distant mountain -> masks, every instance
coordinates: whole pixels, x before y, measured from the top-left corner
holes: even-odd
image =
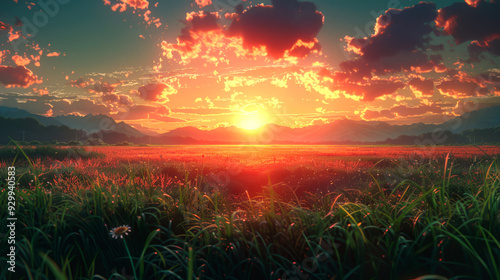
[[[55,119],[53,118],[30,113],[27,111],[21,109],[15,108],[10,107],[0,106],[0,116],[2,116],[6,118],[18,119],[23,118],[32,118],[37,120],[42,124],[46,126],[53,125],[62,126],[63,124]]]
[[[497,127],[500,123],[500,106],[493,106],[489,107],[468,113],[441,124],[441,128],[449,130],[455,133],[459,133],[471,129],[477,129]]]
[[[255,130],[247,130],[233,126],[221,127],[211,130],[203,130],[193,127],[183,127],[158,135],[146,135],[124,122],[117,123],[113,118],[105,115],[88,115],[83,117],[71,115],[52,117],[39,116],[17,108],[0,107],[0,117],[19,119],[33,118],[42,125],[80,130],[93,138],[98,138],[107,143],[113,143],[127,142],[149,144],[250,144],[258,143],[263,144],[269,143],[282,144],[294,143],[309,144],[390,143],[411,143],[416,139],[428,138],[437,130],[449,130],[449,143],[459,143],[494,142],[488,135],[488,129],[500,126],[500,106],[493,106],[468,113],[439,124],[431,124],[417,123],[409,125],[393,125],[378,121],[357,121],[346,119],[340,119],[324,125],[317,125],[298,128],[293,128],[272,124],[265,125]],[[19,133],[29,133],[29,128],[19,127],[12,131],[19,139]],[[72,139],[67,135],[80,135],[74,131],[70,133],[61,130],[61,135],[65,139]],[[38,126],[30,123],[30,127],[40,130]],[[82,139],[81,136],[74,139]],[[36,138],[45,138],[40,136]]]
[[[140,132],[124,122],[117,123],[114,119],[108,116],[100,114],[98,115],[94,115],[90,114],[85,116],[66,115],[53,117],[47,117],[30,113],[27,111],[21,109],[8,107],[0,106],[0,116],[16,119],[31,118],[38,120],[42,124],[46,126],[54,125],[59,126],[67,126],[73,129],[83,130],[89,133],[94,133],[101,130],[108,131],[108,130],[126,134],[127,136],[136,137],[145,136]]]
[[[88,115],[81,117],[82,116],[68,115],[57,116],[53,118],[63,124],[71,128],[82,129],[89,133],[93,133],[97,132],[101,130],[106,131],[112,131],[122,133],[128,136],[139,137],[143,136],[143,134],[134,128],[122,121],[118,123],[112,118],[108,116],[101,114],[97,115],[89,114]]]
[[[12,139],[18,141],[25,141],[32,142],[30,141],[51,142],[55,141],[72,142],[85,137],[86,132],[82,130],[72,129],[66,126],[59,126],[53,125],[45,126],[39,121],[33,118],[6,118],[0,115],[0,127],[2,128],[2,132],[0,135],[0,144],[4,145],[10,142]]]
[[[496,127],[500,125],[500,106],[493,106],[468,113],[452,119],[440,124],[429,124],[417,123],[409,125],[391,125],[387,123],[378,121],[357,121],[345,119],[337,120],[325,125],[321,125],[309,126],[301,128],[293,128],[285,127],[273,124],[269,124],[255,130],[251,131],[233,126],[227,127],[222,127],[211,130],[201,130],[194,127],[185,127],[176,129],[161,135],[165,137],[182,137],[191,138],[200,141],[222,141],[230,143],[279,143],[286,142],[309,143],[354,142],[379,142],[391,138],[393,139],[403,135],[410,136],[415,136],[427,133],[431,133],[437,130],[448,130],[454,133],[460,133],[466,130]]]

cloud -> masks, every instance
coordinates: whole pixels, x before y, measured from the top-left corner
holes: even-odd
[[[73,80],[68,83],[73,87],[75,87],[84,88],[88,86],[88,83],[82,78],[78,78],[77,80]]]
[[[500,55],[500,16],[500,2],[495,1],[487,2],[482,0],[478,1],[468,0],[467,3],[459,2],[443,8],[439,10],[439,14],[436,20],[436,25],[444,29],[445,34],[449,34],[456,40],[457,44],[472,41],[469,47],[469,53],[470,55],[469,62],[478,62],[480,59],[480,54],[485,51],[495,55]]]
[[[14,61],[17,66],[24,66],[28,65],[31,61],[29,58],[20,56],[18,55],[14,55],[11,57],[13,61]]]
[[[321,49],[316,37],[323,25],[323,14],[317,10],[316,5],[311,2],[292,0],[287,1],[281,0],[274,0],[271,6],[261,5],[257,5],[244,10],[241,5],[237,9],[236,13],[231,16],[232,22],[227,31],[227,35],[239,37],[243,38],[243,45],[245,49],[259,48],[263,45],[269,55],[275,59],[283,57],[287,51],[291,56],[304,57],[312,51]]]
[[[196,4],[199,5],[200,8],[207,6],[212,4],[212,1],[210,0],[196,0]]]
[[[120,1],[113,4],[112,4],[110,0],[103,0],[104,4],[106,5],[110,5],[112,10],[122,12],[126,11],[127,7],[130,7],[134,9],[139,9],[143,10],[144,9],[148,9],[150,3],[146,0],[118,0]]]
[[[177,113],[191,114],[202,115],[215,115],[231,113],[232,111],[229,109],[221,108],[217,108],[197,107],[183,107],[179,108],[171,109],[172,112]]]
[[[331,98],[332,99],[336,99],[340,97],[339,91],[333,91],[330,87],[333,81],[328,70],[324,69],[325,72],[317,72],[312,70],[305,72],[301,71],[293,73],[294,78],[296,83],[304,87],[307,91],[312,92],[314,91],[321,94],[327,99]]]
[[[274,59],[289,59],[306,56],[312,52],[321,50],[316,36],[323,25],[323,13],[316,11],[315,3],[307,2],[302,2],[295,0],[274,0],[272,6],[260,5],[250,7],[244,10],[242,5],[238,5],[234,14],[225,14],[225,18],[232,21],[228,28],[224,29],[219,22],[221,16],[216,12],[204,12],[204,11],[188,13],[183,22],[186,26],[182,30],[175,43],[162,42],[161,46],[165,57],[176,60],[185,65],[196,59],[200,59],[212,64],[229,63],[229,60],[262,57],[268,57]]]
[[[56,57],[60,56],[61,53],[59,52],[53,52],[49,53],[45,56],[50,57]]]
[[[432,79],[426,79],[422,77],[414,77],[407,83],[410,87],[414,94],[417,98],[430,97],[434,94],[434,80]]]
[[[198,13],[194,12],[186,14],[186,19],[182,21],[185,25],[177,39],[177,44],[164,41],[162,42],[161,47],[163,51],[163,55],[170,59],[174,59],[175,55],[180,56],[180,64],[186,64],[195,59],[201,56],[208,57],[212,57],[213,53],[229,43],[222,34],[222,30],[220,26],[217,22],[219,15],[217,12],[207,12],[201,11]]]
[[[398,80],[390,78],[391,79],[365,79],[357,81],[351,79],[350,75],[344,72],[338,72],[330,73],[327,69],[323,69],[317,74],[320,76],[327,79],[329,86],[329,90],[338,94],[338,92],[343,92],[344,96],[356,100],[369,101],[374,101],[376,98],[393,94],[398,90],[404,88],[405,84]]]
[[[440,84],[436,86],[442,94],[448,96],[456,98],[477,97],[485,96],[500,95],[500,72],[494,70],[490,70],[473,77],[463,72],[459,72],[449,79],[442,80]]]
[[[443,109],[438,105],[433,104],[429,105],[421,105],[414,107],[409,107],[405,105],[398,105],[393,107],[389,109],[377,111],[371,110],[364,110],[361,115],[363,119],[368,120],[379,119],[383,118],[388,119],[403,118],[410,117],[419,116],[430,113],[435,114],[439,114],[443,113]]]
[[[406,87],[402,82],[386,79],[376,79],[378,80],[373,80],[363,83],[355,83],[347,82],[338,84],[334,84],[330,89],[343,91],[345,96],[358,100],[354,96],[361,97],[361,101],[366,101],[368,102],[373,101],[377,98],[382,96],[394,94],[397,90]]]
[[[476,102],[473,101],[459,100],[453,109],[453,111],[456,116],[460,116],[466,113],[477,110],[477,108],[478,110],[480,105]]]
[[[176,89],[168,85],[161,83],[157,84],[150,84],[143,86],[139,87],[138,92],[139,96],[143,99],[148,101],[159,102],[167,102],[169,101],[168,96],[171,95],[178,93]]]
[[[102,95],[102,101],[108,103],[116,103],[114,104],[129,106],[133,104],[133,101],[129,96],[125,95],[120,95],[113,93],[107,93]]]
[[[122,0],[120,1],[127,4],[131,7],[135,9],[135,8],[140,9],[147,9],[149,5],[149,2],[146,0]]]
[[[4,84],[7,87],[22,87],[26,88],[36,83],[41,83],[41,82],[36,75],[34,75],[32,71],[28,69],[24,66],[19,66],[15,67],[5,66],[0,65],[0,83]]]
[[[42,115],[47,114],[52,107],[47,101],[46,98],[38,98],[34,96],[29,96],[29,99],[20,101],[17,94],[11,96],[8,94],[2,94],[2,98],[0,100],[0,105],[3,106],[19,108],[25,110],[34,114],[38,114]]]
[[[388,9],[384,14],[377,18],[374,34],[366,38],[357,38],[346,36],[345,39],[347,46],[346,50],[357,55],[357,59],[351,60],[341,63],[341,68],[352,75],[356,75],[360,79],[364,77],[371,77],[371,72],[382,73],[397,72],[423,66],[428,67],[439,64],[438,57],[430,57],[425,53],[426,49],[430,47],[430,36],[433,31],[432,25],[437,15],[436,7],[434,3],[422,2],[416,5],[402,9]]]
[[[84,98],[73,101],[68,100],[64,100],[54,101],[49,103],[52,107],[52,111],[54,115],[77,114],[83,115],[92,114],[102,114],[109,115],[110,113],[111,107],[105,106],[107,105],[97,103],[96,101]]]
[[[161,105],[134,105],[129,108],[129,110],[125,112],[121,112],[113,116],[120,120],[130,120],[147,119],[151,119],[166,122],[184,122],[184,120],[170,117],[168,116],[172,113],[168,107]]]
[[[12,26],[6,23],[0,21],[0,30],[5,30],[11,32],[13,30]]]
[[[97,82],[92,85],[89,89],[90,92],[100,93],[105,94],[109,93],[113,93],[118,85],[120,85],[120,83],[115,83],[113,84],[108,82],[104,82],[100,81],[102,82]]]

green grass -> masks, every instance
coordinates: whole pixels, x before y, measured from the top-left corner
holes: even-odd
[[[207,186],[210,181],[203,169],[197,173],[176,170],[185,176],[170,177],[162,173],[162,163],[156,162],[131,164],[119,162],[114,166],[100,166],[99,161],[53,168],[36,161],[18,168],[17,177],[20,184],[17,193],[16,255],[17,271],[14,275],[4,269],[0,272],[0,279],[124,279],[136,274],[138,279],[407,279],[433,274],[452,279],[498,279],[500,275],[500,164],[490,156],[481,160],[465,159],[431,159],[419,164],[397,161],[383,161],[371,168],[360,181],[365,183],[364,188],[336,188],[322,194],[312,189],[294,193],[293,187],[269,180],[258,197],[245,192],[231,196],[226,189]],[[109,229],[128,224],[132,231],[121,240],[111,239]],[[8,245],[3,238],[0,244],[0,262],[5,264]],[[291,176],[304,179],[312,175],[302,170],[291,170]],[[7,222],[6,209],[1,209],[0,227],[5,229]],[[7,191],[0,193],[0,205],[7,205]],[[7,186],[2,179],[2,191]],[[311,170],[319,175],[322,170]]]
[[[87,152],[83,147],[62,148],[51,146],[37,146],[39,147],[32,146],[24,147],[22,148],[18,146],[5,146],[0,148],[0,161],[8,162],[11,163],[15,160],[22,161],[22,162],[26,161],[26,157],[20,153],[20,148],[30,160],[37,160],[41,159],[45,160],[49,159],[54,160],[61,160],[74,159],[72,160],[87,159],[101,158],[105,155],[95,152]]]

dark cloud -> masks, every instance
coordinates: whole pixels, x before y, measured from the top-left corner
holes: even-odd
[[[241,37],[243,40],[243,47],[247,49],[265,47],[269,55],[274,58],[282,58],[287,50],[293,56],[303,57],[308,54],[313,50],[321,48],[315,39],[323,25],[323,14],[317,10],[316,5],[310,2],[303,2],[295,0],[272,0],[272,6],[259,5],[251,7],[243,11],[242,6],[238,7],[236,12],[231,18],[234,20],[227,31],[227,35]],[[306,44],[298,46],[296,45],[299,40]]]
[[[369,82],[365,83],[345,83],[337,88],[343,90],[348,93],[363,97],[362,100],[365,101],[373,101],[377,98],[382,96],[394,94],[397,90],[406,87],[402,82],[383,79],[379,80],[373,80]]]
[[[207,12],[201,11],[198,13],[194,12],[187,14],[186,20],[182,22],[187,26],[181,30],[181,35],[177,37],[180,44],[185,43],[188,47],[195,43],[196,41],[193,36],[193,33],[197,33],[208,32],[213,30],[217,30],[221,29],[217,21],[219,18],[218,12]]]
[[[397,90],[406,87],[402,82],[386,79],[378,79],[362,82],[336,82],[329,88],[334,91],[339,90],[345,92],[345,94],[359,96],[362,101],[373,101],[377,98],[382,96],[394,94]]]
[[[218,23],[219,15],[215,12],[206,12],[202,11],[198,13],[194,12],[187,15],[185,23],[189,26],[189,31],[197,33],[202,32],[206,32],[219,29],[221,28]]]
[[[88,90],[92,92],[100,93],[104,94],[113,93],[118,85],[120,85],[120,83],[114,83],[114,84],[107,82],[97,82],[92,85],[92,87]]]
[[[188,64],[195,60],[204,60],[210,64],[228,63],[232,61],[250,57],[269,57],[276,59],[294,57],[304,57],[313,52],[321,50],[316,36],[323,25],[323,14],[317,10],[314,3],[295,0],[274,0],[270,6],[261,4],[244,9],[242,5],[237,5],[235,13],[225,15],[225,18],[232,21],[228,28],[219,23],[220,17],[218,12],[193,12],[187,14],[186,20],[182,21],[185,25],[177,39],[177,43],[161,42],[164,57],[177,61],[181,64]],[[225,47],[226,51],[220,51]]]
[[[442,56],[438,54],[432,55],[427,55],[424,51],[402,51],[392,56],[385,57],[381,57],[377,60],[371,61],[362,58],[344,61],[340,63],[341,70],[349,74],[349,80],[359,81],[365,78],[371,78],[374,74],[381,75],[400,72],[403,71],[421,73],[426,73],[432,71],[441,73],[447,70],[446,66],[444,65]]]
[[[379,119],[381,118],[392,119],[400,117],[401,118],[420,116],[428,113],[439,114],[443,113],[443,109],[439,105],[435,104],[429,105],[421,105],[414,107],[409,107],[405,105],[398,105],[386,110],[377,111],[371,110],[367,110],[363,112],[362,116],[365,120],[372,119]]]
[[[490,70],[473,77],[463,72],[459,72],[450,78],[443,80],[437,87],[442,94],[456,98],[475,97],[485,96],[500,95],[500,71],[496,70]]]
[[[26,88],[34,84],[40,82],[37,77],[32,71],[23,66],[12,67],[8,66],[4,66],[0,65],[0,83],[4,84],[7,87],[22,87]]]
[[[345,92],[345,95],[352,95],[362,97],[361,101],[373,101],[377,98],[382,96],[394,94],[397,90],[405,88],[405,84],[400,81],[392,79],[366,79],[356,80],[352,79],[351,75],[347,73],[338,71],[331,74],[327,69],[322,69],[318,74],[319,76],[331,78],[331,85],[329,86],[332,91],[340,91]]]
[[[487,2],[482,0],[480,1],[467,1],[470,3],[459,2],[443,8],[439,10],[439,14],[436,20],[437,26],[443,28],[445,33],[451,35],[456,41],[459,44],[470,41],[474,41],[469,46],[469,51],[470,55],[469,62],[474,62],[479,61],[481,52],[486,51],[496,55],[500,55],[500,2],[495,1]]]
[[[138,92],[140,97],[145,100],[149,101],[158,102],[163,102],[168,101],[168,97],[166,96],[170,95],[175,94],[177,91],[173,88],[171,86],[164,84],[160,83],[158,84],[150,84],[143,86],[139,87]]]
[[[429,97],[433,95],[434,93],[434,80],[432,79],[427,79],[420,77],[416,77],[411,79],[408,83],[408,84],[414,93],[418,98],[423,97]]]
[[[429,44],[430,40],[429,35],[434,31],[431,25],[434,21],[437,15],[436,7],[434,3],[422,2],[418,4],[401,10],[393,9],[388,10],[378,18],[375,28],[375,34],[368,38],[347,38],[348,46],[352,48],[366,60],[371,61],[390,56],[402,51],[425,50]]]
[[[378,18],[375,28],[375,33],[367,38],[353,38],[346,35],[347,49],[360,57],[355,60],[350,60],[340,64],[343,70],[355,75],[363,77],[370,77],[372,71],[379,73],[392,72],[398,72],[404,70],[410,70],[414,67],[418,67],[426,64],[435,61],[424,52],[431,47],[430,42],[430,36],[433,31],[432,25],[437,15],[436,7],[434,3],[422,2],[416,5],[402,9],[404,10],[390,9]]]
[[[109,115],[111,108],[103,104],[99,104],[99,103],[93,100],[83,98],[73,101],[68,100],[64,100],[54,101],[49,103],[52,107],[53,115],[80,114],[80,115],[95,114],[102,114]]]
[[[108,103],[116,103],[114,104],[129,106],[133,104],[133,101],[129,96],[125,95],[120,95],[113,93],[106,93],[102,95],[102,101]]]

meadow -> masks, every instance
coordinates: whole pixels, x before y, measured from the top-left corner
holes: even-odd
[[[500,279],[500,171],[498,146],[417,147],[413,146],[248,146],[169,146],[133,147],[0,147],[0,175],[2,182],[0,221],[1,233],[7,234],[9,196],[6,180],[9,166],[16,166],[16,273],[5,270],[10,246],[3,237],[0,244],[0,279],[337,279]]]

